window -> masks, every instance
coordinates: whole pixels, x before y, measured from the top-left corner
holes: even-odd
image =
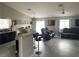
[[[59,26],[60,30],[64,29],[65,28],[69,28],[69,19],[63,19],[61,20],[60,21],[60,25]]]
[[[9,19],[0,19],[0,29],[5,29],[10,28],[11,24],[11,20]]]
[[[38,21],[40,20],[36,21],[36,33],[37,31],[40,35],[41,33],[41,29],[44,28],[45,28],[45,21],[41,20],[43,21]]]

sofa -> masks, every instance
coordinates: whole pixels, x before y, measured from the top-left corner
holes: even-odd
[[[2,33],[1,31],[0,36],[0,44],[8,43],[9,42],[15,40],[16,34],[16,32],[14,31],[9,31],[11,32],[6,32]]]
[[[61,31],[61,38],[74,39],[79,39],[79,28],[65,28],[64,28],[62,33]]]
[[[46,41],[52,39],[55,35],[55,33],[53,31],[49,30],[47,29],[49,28],[42,28],[41,30],[42,34],[41,35],[45,42]]]

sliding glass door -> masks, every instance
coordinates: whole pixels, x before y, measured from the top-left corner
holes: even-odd
[[[65,28],[69,28],[69,19],[61,19],[59,22],[59,29],[61,30]]]
[[[44,28],[45,28],[45,21],[43,20],[37,20],[36,23],[36,33],[37,31],[40,35],[41,33],[41,29]]]

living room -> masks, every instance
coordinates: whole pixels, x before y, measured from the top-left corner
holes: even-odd
[[[59,2],[2,2],[4,3],[0,3],[0,15],[1,19],[0,24],[1,39],[0,43],[1,44],[0,48],[1,46],[0,52],[1,52],[0,56],[6,57],[6,56],[10,57],[14,56],[15,58],[15,56],[20,57],[37,57],[39,55],[41,57],[71,57],[75,56],[73,57],[79,56],[79,49],[78,51],[79,44],[78,46],[79,42],[78,40],[79,38],[79,34],[78,36],[79,30],[78,32],[79,28],[78,29],[79,25],[79,6],[78,8],[79,2],[61,2],[63,3]],[[44,35],[41,30],[42,28],[46,28],[48,32],[49,31],[53,36],[52,38],[52,36],[47,34],[47,36],[42,36]],[[33,41],[33,34],[36,32],[38,32],[39,36],[42,39],[38,40],[37,39]],[[38,46],[41,53],[39,54],[40,53],[35,54],[36,51],[39,52],[38,50]],[[5,35],[9,35],[6,33],[11,33],[12,37]],[[10,40],[6,39],[4,37],[10,37],[8,38],[12,40]],[[38,45],[37,41],[38,43],[39,41],[39,47]],[[44,39],[47,39],[45,42]],[[4,36],[1,34],[5,34]],[[6,47],[8,48],[4,48],[4,46]],[[3,41],[2,38],[3,38],[4,38]],[[7,49],[11,48],[10,49],[10,50]],[[6,20],[7,20],[9,21],[5,21]],[[11,38],[13,38],[13,41],[12,39]],[[6,24],[4,23],[6,22]],[[16,35],[15,33],[16,31]],[[7,43],[8,42],[10,43]],[[8,44],[5,44],[6,43]],[[14,48],[15,47],[17,48]]]

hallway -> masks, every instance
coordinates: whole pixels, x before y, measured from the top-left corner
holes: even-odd
[[[79,41],[77,40],[64,39],[60,39],[54,38],[46,42],[40,41],[40,50],[42,53],[41,52],[40,57],[79,57]],[[37,57],[36,53],[34,56],[35,57]],[[37,41],[35,44],[37,45]],[[37,51],[37,49],[34,50]]]

